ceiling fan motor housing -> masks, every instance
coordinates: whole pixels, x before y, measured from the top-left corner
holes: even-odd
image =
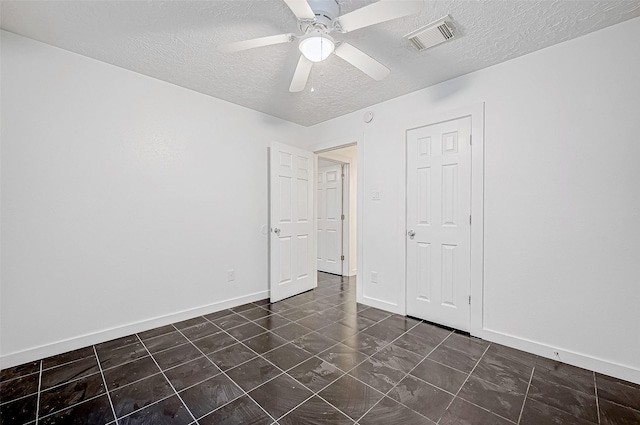
[[[304,25],[301,29],[306,32],[317,25],[321,25],[328,29],[332,29],[332,22],[340,15],[340,8],[336,0],[307,0],[309,5],[315,14],[316,19],[315,24],[311,25],[301,23],[301,27]]]

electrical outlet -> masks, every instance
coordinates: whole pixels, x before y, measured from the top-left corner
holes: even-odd
[[[377,190],[373,190],[375,191],[372,191],[372,200],[381,200],[381,192]]]
[[[231,269],[227,270],[227,280],[228,282],[232,282],[235,281],[235,271],[234,269]]]
[[[376,271],[372,271],[371,274],[371,282],[374,283],[378,283],[378,273]]]

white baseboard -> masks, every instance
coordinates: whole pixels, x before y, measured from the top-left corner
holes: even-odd
[[[397,314],[404,315],[404,312],[400,311],[400,306],[396,304],[364,295],[361,297],[359,297],[358,302],[359,303]]]
[[[517,349],[538,355],[542,357],[558,360],[554,353],[557,352],[559,356],[559,360],[565,363],[594,371],[638,384],[640,384],[640,370],[629,366],[619,364],[609,361],[563,349],[496,331],[483,328],[482,335],[474,335],[483,339]]]
[[[162,326],[230,308],[267,298],[270,291],[259,292],[194,308],[128,324],[75,337],[0,356],[0,368],[3,369],[81,348]]]

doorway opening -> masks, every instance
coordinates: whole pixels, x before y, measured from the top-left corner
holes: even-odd
[[[357,272],[357,234],[356,230],[357,210],[357,145],[353,144],[317,153],[316,192],[315,202],[316,206],[316,220],[317,266],[318,272],[327,273],[345,278],[355,277]]]

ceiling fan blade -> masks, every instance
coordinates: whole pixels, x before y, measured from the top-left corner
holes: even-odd
[[[423,0],[381,0],[377,2],[351,12],[337,18],[338,23],[343,32],[348,32],[383,22],[421,12],[424,2]]]
[[[289,90],[291,92],[298,92],[303,91],[306,85],[313,63],[305,57],[301,55],[296,68]]]
[[[287,34],[283,34],[252,39],[217,46],[218,51],[225,53],[233,53],[254,48],[290,42],[295,39],[295,35],[291,33]]]
[[[297,18],[302,19],[306,19],[311,20],[315,19],[315,14],[311,8],[306,0],[284,0],[287,5],[296,16]]]
[[[336,49],[334,53],[338,56],[351,64],[365,73],[375,80],[379,81],[385,78],[391,71],[383,65],[360,50],[347,43],[342,42]]]

